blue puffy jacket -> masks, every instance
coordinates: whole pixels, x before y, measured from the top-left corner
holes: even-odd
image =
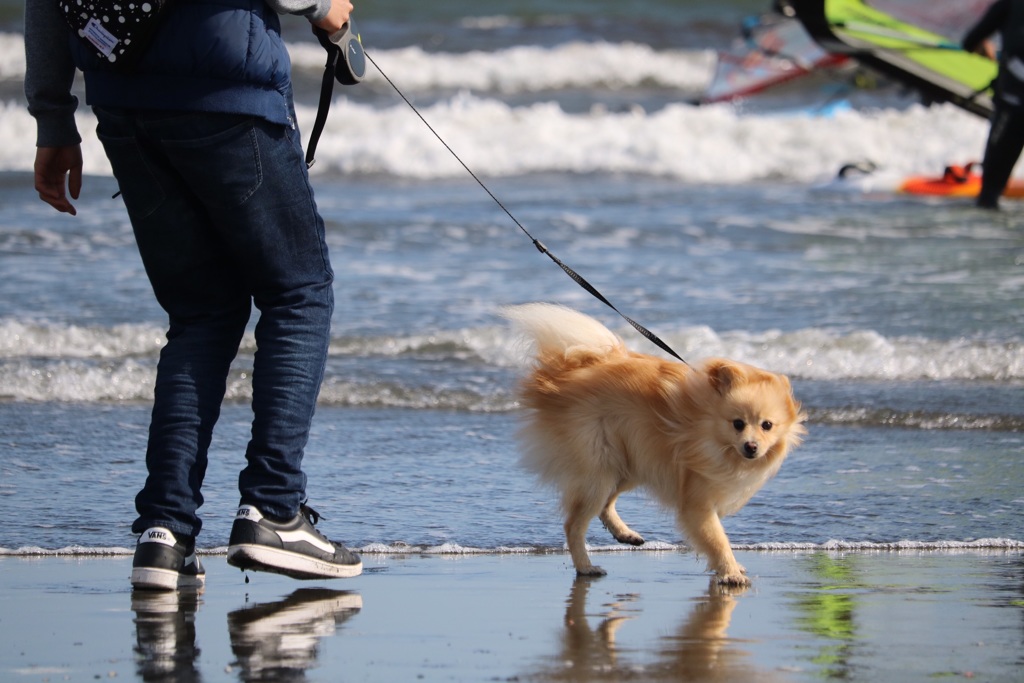
[[[172,5],[153,42],[135,71],[129,74],[117,73],[104,68],[100,59],[76,37],[71,36],[74,61],[85,74],[87,103],[94,106],[219,112],[254,115],[283,125],[294,126],[289,56],[280,33],[280,17],[262,0],[170,0]]]

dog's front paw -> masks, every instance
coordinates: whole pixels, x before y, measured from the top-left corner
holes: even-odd
[[[730,586],[749,586],[751,582],[749,578],[744,573],[737,571],[733,572],[718,573],[717,582],[719,585]]]
[[[577,568],[577,575],[583,577],[598,577],[607,575],[607,571],[598,566],[589,565],[591,566],[581,568]]]

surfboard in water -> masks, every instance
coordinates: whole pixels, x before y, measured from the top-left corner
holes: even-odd
[[[917,90],[928,100],[941,102],[948,101],[986,119],[992,114],[991,85],[997,74],[997,64],[983,56],[959,49],[959,39],[922,27],[919,22],[904,21],[879,8],[883,3],[875,1],[870,5],[864,0],[785,0],[811,36],[827,52],[847,55],[861,63]],[[953,36],[963,34],[984,8],[983,4],[974,16],[964,15],[961,20],[963,24]],[[923,0],[915,3],[934,15],[942,1]],[[972,2],[966,9],[974,11],[978,3]],[[915,4],[904,2],[904,8]]]
[[[872,162],[865,160],[843,165],[833,180],[816,188],[820,191],[835,192],[854,192],[868,194],[878,194],[891,193],[935,197],[964,198],[976,198],[980,192],[982,179],[980,163],[972,161],[962,165],[954,164],[945,167],[941,174],[926,174],[907,176],[898,175],[880,168]],[[1024,199],[1024,180],[1011,179],[1001,196],[1010,199]]]
[[[942,176],[914,176],[904,179],[897,191],[906,194],[957,197],[977,197],[981,191],[982,175],[976,170],[980,167],[975,161],[964,165],[951,165],[946,167]],[[1017,199],[1024,197],[1024,182],[1012,178],[1003,192],[1003,197]]]

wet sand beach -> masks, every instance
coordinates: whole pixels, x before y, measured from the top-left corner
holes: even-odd
[[[1018,550],[840,552],[816,551],[739,551],[738,557],[754,580],[747,590],[722,590],[713,586],[692,553],[627,551],[597,554],[609,576],[577,581],[566,554],[365,555],[363,576],[339,582],[297,582],[273,575],[242,573],[227,566],[221,554],[206,555],[207,584],[203,592],[133,593],[129,585],[130,557],[0,557],[0,642],[0,679],[11,681],[141,680],[146,681],[524,681],[804,681],[832,678],[850,681],[1021,680],[1024,668],[1024,552]]]

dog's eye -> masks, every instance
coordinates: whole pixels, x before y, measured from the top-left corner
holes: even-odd
[[[737,431],[741,431],[745,428],[746,424],[742,419],[735,419],[732,424]]]
[[[761,424],[761,429],[766,432],[771,430],[773,426],[773,422],[765,420]]]

